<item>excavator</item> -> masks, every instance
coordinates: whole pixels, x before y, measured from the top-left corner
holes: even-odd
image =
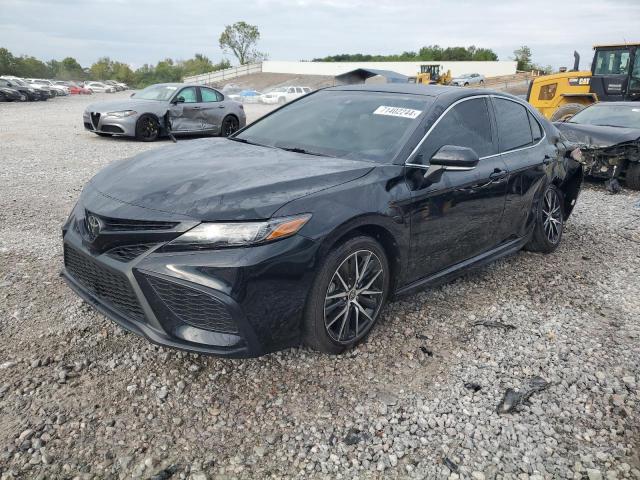
[[[420,72],[415,76],[409,77],[408,81],[409,83],[424,84],[437,84],[446,85],[450,83],[452,78],[450,70],[445,73],[441,74],[441,65],[426,64],[420,66]]]
[[[574,51],[574,70],[538,77],[531,81],[526,100],[551,121],[565,121],[589,105],[598,102],[631,101],[640,101],[640,43],[627,43],[625,44],[597,45],[593,47],[594,55],[590,70],[579,71],[580,55]]]

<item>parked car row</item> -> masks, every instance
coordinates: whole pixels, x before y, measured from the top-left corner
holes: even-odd
[[[129,88],[126,84],[111,80],[102,82],[92,81],[68,81],[30,78],[21,78],[13,76],[2,76],[0,79],[0,101],[44,101],[57,96],[66,96],[76,94],[109,93],[125,90]]]
[[[274,88],[264,93],[251,89],[244,89],[235,85],[226,85],[222,90],[223,93],[233,100],[245,103],[284,104],[309,93],[313,90],[310,87],[298,86],[283,86]]]

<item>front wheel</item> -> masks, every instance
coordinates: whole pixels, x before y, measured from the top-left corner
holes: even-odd
[[[545,253],[552,253],[559,245],[562,238],[564,223],[564,197],[561,190],[554,185],[550,185],[545,189],[537,209],[533,236],[525,248],[530,251]]]
[[[390,274],[388,261],[383,249],[377,241],[367,236],[358,236],[347,241],[330,252],[325,259],[310,291],[305,310],[304,340],[307,346],[326,353],[337,354],[353,346],[366,337],[374,326],[387,299],[390,282]]]
[[[156,140],[159,136],[160,131],[160,127],[157,119],[151,115],[142,115],[138,120],[136,124],[135,136],[138,140],[146,142],[151,142]]]

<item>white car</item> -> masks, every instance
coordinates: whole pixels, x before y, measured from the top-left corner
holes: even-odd
[[[469,73],[454,77],[451,81],[451,85],[460,86],[479,85],[483,85],[485,81],[485,77],[483,75],[476,73]]]
[[[115,87],[105,84],[101,82],[90,81],[85,83],[85,87],[89,89],[94,93],[112,93],[116,92]]]
[[[50,80],[40,79],[27,79],[32,84],[37,85],[41,85],[47,87],[57,95],[60,96],[65,96],[69,95],[69,91],[68,87],[57,85]]]
[[[260,96],[260,102],[267,104],[283,104],[307,94],[313,90],[309,87],[293,86],[285,86],[276,88]]]

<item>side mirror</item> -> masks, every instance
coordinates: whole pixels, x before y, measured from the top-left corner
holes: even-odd
[[[443,167],[447,170],[469,170],[474,168],[479,162],[479,158],[476,152],[471,148],[448,145],[443,145],[433,156],[430,160],[430,165],[433,166]]]
[[[178,96],[178,97],[174,99],[172,103],[174,104],[183,103],[185,102],[185,98],[182,96]]]
[[[443,172],[448,170],[455,171],[459,171],[472,170],[479,163],[479,157],[476,152],[471,148],[449,145],[444,145],[436,152],[430,160],[429,166],[424,175],[424,181],[429,184],[439,181]]]

